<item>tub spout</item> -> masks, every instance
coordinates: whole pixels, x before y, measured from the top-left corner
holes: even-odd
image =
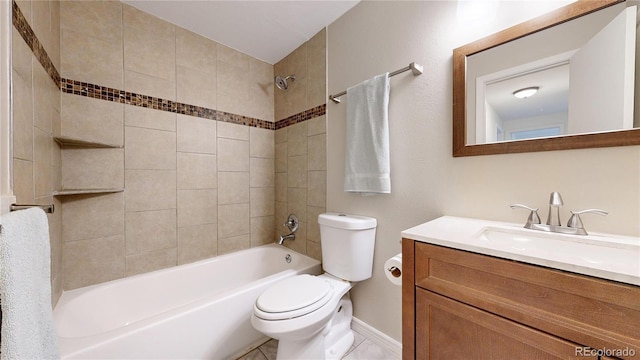
[[[279,245],[283,245],[283,244],[285,240],[295,240],[295,234],[293,233],[291,233],[287,235],[280,235],[280,238],[278,242]]]

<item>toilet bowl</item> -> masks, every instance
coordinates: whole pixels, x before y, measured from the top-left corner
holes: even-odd
[[[317,276],[305,274],[286,279],[272,286],[259,296],[255,303],[251,322],[254,328],[266,335],[279,340],[277,359],[340,359],[352,345],[355,338],[351,329],[352,307],[349,292],[353,285],[352,281],[361,281],[371,277],[376,220],[371,218],[333,213],[319,215],[324,274]]]

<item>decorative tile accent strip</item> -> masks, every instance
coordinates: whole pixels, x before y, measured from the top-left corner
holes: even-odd
[[[181,114],[271,130],[279,129],[321,116],[326,113],[326,103],[281,120],[275,123],[255,118],[234,114],[212,109],[134,93],[85,82],[62,78],[22,13],[15,1],[12,1],[13,9],[13,26],[17,29],[40,63],[47,72],[58,88],[65,93],[125,104]]]
[[[48,55],[24,16],[16,2],[12,0],[12,21],[13,25],[30,48],[35,56],[36,58],[47,72],[58,88],[60,88],[60,76],[58,71],[55,67]]]
[[[280,120],[275,123],[275,129],[277,130],[286,127],[318,117],[326,114],[326,104],[323,104],[293,115],[284,119]]]

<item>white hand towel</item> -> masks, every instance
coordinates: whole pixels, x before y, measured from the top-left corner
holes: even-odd
[[[0,235],[0,298],[2,310],[0,354],[0,359],[59,359],[57,335],[55,329],[51,304],[50,265],[50,251],[49,232],[47,218],[43,210],[38,207],[14,212],[2,216]]]
[[[347,89],[346,153],[345,158],[345,168],[344,191],[366,194],[391,193],[388,121],[388,110],[390,83],[388,73],[385,73]]]

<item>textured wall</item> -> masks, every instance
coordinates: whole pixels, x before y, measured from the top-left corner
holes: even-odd
[[[509,204],[519,202],[542,208],[541,215],[545,215],[550,191],[561,191],[565,202],[561,219],[568,219],[568,210],[594,207],[606,209],[611,213],[606,217],[591,216],[584,221],[588,230],[640,236],[640,146],[457,158],[452,158],[452,49],[522,20],[538,2],[517,2],[517,14],[499,13],[494,23],[480,28],[456,21],[456,1],[388,2],[364,1],[328,27],[328,91],[333,94],[382,72],[397,70],[412,61],[425,65],[425,74],[414,78],[409,72],[391,79],[390,116],[391,171],[392,194],[382,196],[364,197],[343,193],[345,126],[345,104],[327,104],[327,209],[376,217],[378,221],[373,278],[355,286],[353,294],[355,316],[397,340],[401,339],[401,290],[386,280],[382,266],[385,260],[400,251],[400,234],[402,230],[443,215],[463,216],[523,223],[527,214],[509,209]]]

